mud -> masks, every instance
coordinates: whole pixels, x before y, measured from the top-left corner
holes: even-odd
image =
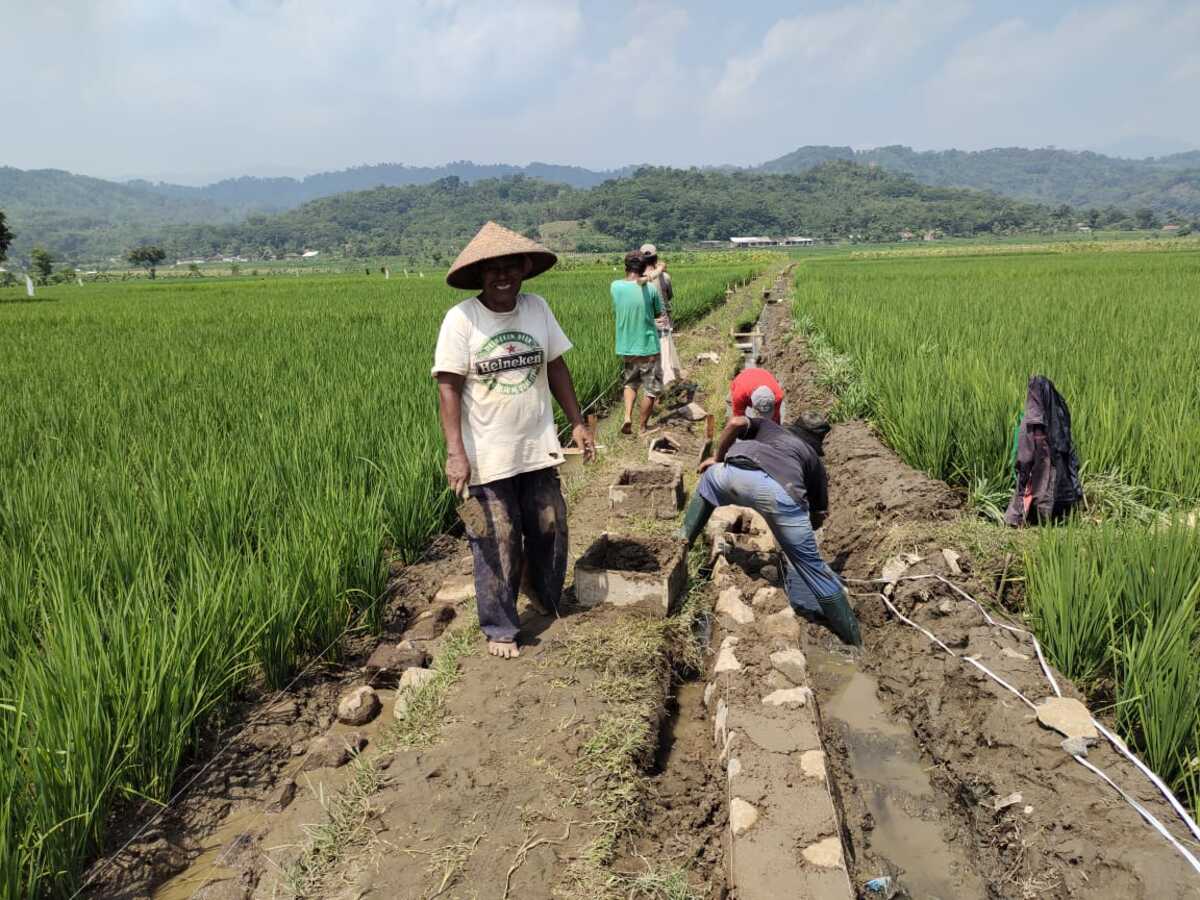
[[[679,554],[679,543],[663,538],[627,538],[613,535],[597,541],[581,559],[579,563],[589,568],[652,574],[663,572],[674,564]]]
[[[628,468],[622,471],[616,482],[617,485],[626,486],[638,485],[643,486],[673,486],[679,479],[678,472],[663,466],[648,466],[636,468]]]
[[[1062,751],[1058,736],[1042,729],[1022,702],[971,667],[933,647],[925,636],[892,618],[869,585],[851,585],[866,647],[855,665],[861,678],[845,680],[819,671],[818,703],[845,714],[844,725],[832,714],[825,735],[842,805],[851,871],[860,885],[892,863],[913,878],[932,879],[937,873],[909,853],[949,852],[936,867],[967,897],[977,875],[988,897],[1184,898],[1200,896],[1200,883],[1190,868],[1115,792]],[[966,575],[951,574],[940,552],[945,525],[963,514],[963,495],[900,462],[865,422],[836,424],[824,444],[830,479],[830,514],[819,536],[822,552],[845,579],[877,578],[885,559],[900,548],[922,558],[907,574],[940,573],[980,600],[994,603],[990,584],[973,575],[973,561],[965,554],[960,563]],[[1028,643],[986,624],[978,610],[939,581],[901,581],[894,600],[899,609],[964,656],[974,656],[1035,702],[1050,692]],[[787,304],[766,308],[766,365],[781,380],[792,416],[807,408],[829,410],[832,399],[818,388],[801,339],[783,340],[791,325]],[[1178,820],[1145,779],[1106,745],[1091,750],[1091,760],[1184,840]],[[895,766],[872,751],[879,745],[855,732],[871,731],[847,706],[883,712],[889,756],[894,756],[899,727],[911,741]],[[881,802],[874,787],[882,782],[889,813],[897,809],[927,825],[917,846],[898,841],[905,831],[918,836],[911,821],[879,838]],[[820,628],[808,626],[806,651],[836,645]],[[932,794],[917,780],[911,753],[915,745]],[[997,809],[997,801],[1019,791],[1022,802]],[[1063,693],[1078,697],[1080,692],[1056,672]],[[852,705],[837,697],[844,689],[858,693]],[[919,786],[915,803],[907,798]]]

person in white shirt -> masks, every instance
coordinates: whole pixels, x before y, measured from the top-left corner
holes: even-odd
[[[558,609],[567,565],[567,518],[556,468],[564,459],[555,428],[552,397],[572,426],[572,437],[589,461],[594,455],[593,439],[583,419],[564,355],[572,346],[543,297],[521,291],[522,283],[554,266],[558,258],[540,244],[489,221],[462,251],[445,277],[452,287],[480,291],[447,311],[440,329],[432,372],[438,383],[441,425],[447,446],[446,477],[456,496],[467,492],[480,503],[488,526],[485,533],[468,533],[472,549],[479,620],[491,654],[505,659],[519,657],[517,601],[524,561],[531,586],[541,607]]]

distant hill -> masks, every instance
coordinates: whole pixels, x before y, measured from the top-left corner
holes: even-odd
[[[301,179],[244,177],[224,180],[200,188],[135,180],[130,184],[166,197],[202,200],[245,212],[269,212],[289,209],[311,200],[347,192],[376,188],[428,184],[447,177],[456,177],[468,183],[486,179],[503,178],[521,175],[580,188],[592,187],[612,178],[627,175],[633,171],[633,167],[610,171],[595,171],[580,167],[535,162],[525,166],[501,164],[478,164],[468,161],[458,161],[435,167],[423,167],[392,163],[354,167],[339,171],[314,174]]]
[[[256,257],[295,253],[307,248],[346,253],[353,256],[402,255],[443,260],[489,217],[533,235],[548,223],[561,233],[564,223],[580,223],[579,232],[603,244],[589,249],[635,246],[646,239],[668,245],[704,240],[724,240],[735,234],[798,234],[819,237],[853,237],[864,240],[894,240],[903,229],[965,235],[1070,227],[1070,219],[1045,207],[975,191],[924,186],[911,177],[837,160],[795,175],[647,167],[585,191],[522,176],[469,183],[453,176],[428,185],[375,189],[319,199],[275,216],[253,216],[235,225],[174,228],[165,237],[177,256],[236,253]]]
[[[783,174],[799,172],[831,160],[846,160],[907,174],[928,185],[984,190],[1019,199],[1084,208],[1116,207],[1126,211],[1149,207],[1163,218],[1172,213],[1189,218],[1200,218],[1200,150],[1141,160],[1117,158],[1091,152],[1050,149],[999,148],[980,151],[916,151],[903,145],[856,151],[849,147],[806,146],[756,167],[755,171]]]
[[[119,183],[57,170],[23,170],[0,166],[0,209],[4,209],[17,237],[11,252],[15,258],[26,257],[34,245],[45,245],[62,258],[98,260],[123,253],[125,249],[144,241],[157,239],[166,226],[176,224],[221,224],[239,221],[252,214],[286,211],[314,199],[384,186],[424,185],[452,176],[466,183],[521,175],[580,188],[592,187],[608,179],[629,174],[634,168],[604,171],[534,162],[527,166],[487,165],[463,161],[435,167],[381,164],[315,174],[302,179],[242,177],[197,187],[139,180]]]

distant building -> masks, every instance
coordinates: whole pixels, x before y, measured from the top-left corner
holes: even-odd
[[[319,256],[319,251],[315,250],[305,250],[301,255],[301,257],[306,259],[313,258]]]
[[[1086,223],[1080,222],[1075,224],[1075,226],[1078,231],[1083,232],[1089,232],[1093,229]]]
[[[789,236],[779,240],[778,244],[781,246],[808,246],[816,243],[815,239],[810,237],[796,236]]]
[[[903,229],[899,234],[900,240],[905,241],[913,240],[916,236],[915,233],[908,229]]]
[[[1180,229],[1180,225],[1176,224],[1164,224],[1161,230],[1165,232],[1175,232]]]
[[[777,241],[769,237],[761,236],[750,236],[746,237],[732,237],[728,240],[735,248],[746,247],[764,247],[777,245]]]

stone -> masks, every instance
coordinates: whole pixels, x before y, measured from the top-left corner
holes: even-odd
[[[738,758],[734,757],[729,759],[727,766],[727,777],[731,780],[741,774],[742,770],[742,764]]]
[[[844,868],[843,854],[840,839],[836,836],[831,836],[809,846],[804,849],[802,854],[805,860],[813,865],[824,868]]]
[[[1078,736],[1065,738],[1060,744],[1061,748],[1070,755],[1087,758],[1089,743],[1085,737]]]
[[[1076,699],[1060,697],[1043,698],[1037,705],[1037,718],[1044,726],[1054,729],[1069,738],[1082,737],[1096,741],[1099,736],[1085,705]]]
[[[727,737],[728,706],[723,699],[718,701],[716,713],[714,717],[714,745],[717,747],[724,747]]]
[[[941,616],[946,616],[952,614],[955,608],[955,603],[948,599],[940,601],[940,602],[935,609],[937,614]]]
[[[774,652],[769,656],[773,667],[784,675],[795,685],[803,685],[807,683],[807,663],[805,655],[799,649],[787,649]]]
[[[400,680],[394,706],[394,716],[398,719],[404,718],[413,693],[417,690],[437,677],[437,673],[430,669],[414,667],[406,670]]]
[[[816,778],[824,782],[826,776],[826,772],[825,753],[819,750],[810,750],[802,753],[800,759],[801,772],[806,776]]]
[[[1014,659],[1025,661],[1028,661],[1032,658],[1009,647],[1001,647],[1001,653],[1005,656]]]
[[[958,576],[962,574],[962,570],[959,561],[961,558],[961,554],[951,549],[942,549],[941,553],[951,574]]]
[[[691,402],[681,408],[680,413],[683,417],[690,421],[702,421],[707,418],[707,413],[701,405],[695,402]]]
[[[890,584],[897,582],[911,566],[921,561],[922,557],[912,553],[903,553],[889,559],[884,565],[881,572],[881,579]]]
[[[456,617],[457,613],[455,606],[449,603],[438,603],[418,615],[414,624],[406,633],[411,640],[430,640],[442,635],[448,623]]]
[[[265,806],[267,813],[280,813],[290,805],[296,796],[297,786],[294,780],[289,778],[280,783],[272,792]]]
[[[475,596],[475,584],[473,576],[458,576],[447,580],[437,592],[434,597],[434,603],[440,603],[457,604],[465,601]]]
[[[337,717],[343,724],[354,725],[363,725],[375,718],[383,707],[380,700],[374,689],[365,685],[350,689],[340,697],[337,707]]]
[[[720,362],[720,356],[717,352],[703,352],[696,355],[696,364],[701,365],[706,364],[715,364]]]
[[[733,576],[732,566],[724,556],[717,556],[713,564],[711,576],[720,588],[726,581],[732,582]]]
[[[717,685],[715,681],[707,684],[704,691],[703,698],[704,706],[707,708],[711,706],[713,697],[714,697]]]
[[[754,611],[742,599],[741,592],[735,587],[730,587],[720,592],[715,608],[718,615],[727,617],[736,623],[741,625],[753,623],[755,619]]]
[[[724,745],[720,754],[718,762],[723,765],[729,756],[739,736],[737,732],[728,732]]]
[[[393,686],[407,669],[417,667],[425,667],[431,658],[426,651],[418,648],[408,640],[399,644],[379,644],[371,654],[363,668],[363,675],[372,684],[384,686]]]
[[[776,611],[786,604],[786,595],[778,587],[766,587],[756,591],[751,600],[751,605],[753,609],[761,611]]]
[[[714,668],[714,672],[718,674],[741,671],[742,665],[737,659],[732,647],[723,646],[718,652]]]
[[[994,811],[1000,811],[1009,807],[1023,802],[1023,795],[1019,792],[1015,792],[1004,797],[993,798],[992,807]]]
[[[306,758],[299,771],[309,771],[325,767],[334,768],[342,766],[363,749],[368,743],[367,738],[358,732],[351,732],[343,734],[327,734],[314,739],[309,746]]]
[[[800,639],[802,630],[798,618],[790,607],[787,607],[777,613],[764,617],[762,622],[768,636],[778,638],[791,643],[798,643]]]
[[[807,687],[796,687],[794,688],[774,691],[761,699],[764,705],[789,708],[798,708],[806,705],[812,697],[812,690]]]
[[[778,586],[782,583],[779,568],[775,565],[770,564],[763,566],[760,570],[760,577],[771,585]]]
[[[731,830],[734,836],[741,836],[748,832],[757,823],[759,816],[758,810],[751,804],[741,798],[736,797],[731,800],[729,814],[729,821]]]

